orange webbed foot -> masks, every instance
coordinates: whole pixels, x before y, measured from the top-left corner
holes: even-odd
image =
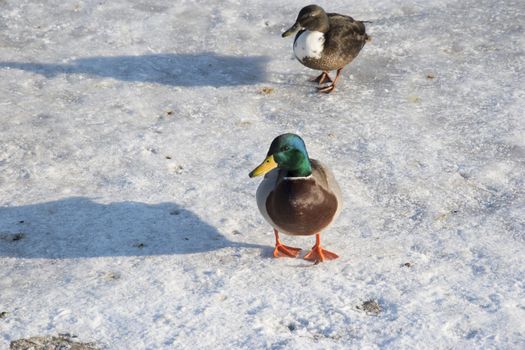
[[[333,260],[338,258],[339,256],[336,254],[332,252],[328,251],[324,249],[320,246],[320,235],[316,233],[316,243],[312,248],[312,249],[304,258],[305,260],[314,261],[316,265],[317,264],[326,260]]]
[[[315,247],[303,258],[306,260],[312,261],[316,263],[317,264],[326,260],[333,260],[338,258],[340,257],[336,254],[332,252],[326,250],[320,247]]]
[[[274,230],[275,238],[276,239],[274,252],[273,253],[274,257],[297,257],[297,256],[301,250],[300,248],[291,247],[283,245],[280,241],[278,232],[275,228]]]
[[[282,244],[276,244],[275,248],[273,253],[274,257],[297,257],[301,249],[299,248],[292,247],[286,246]]]
[[[343,68],[341,68],[337,70],[337,74],[335,78],[331,84],[327,86],[323,86],[317,88],[319,92],[328,94],[335,90],[336,83],[338,80],[340,75]]]
[[[332,80],[328,74],[327,72],[323,72],[317,77],[310,80],[311,82],[315,82],[319,84],[324,84],[322,83],[326,81],[330,83],[332,82]]]
[[[326,93],[326,94],[330,93],[335,90],[335,84],[333,83],[330,85],[316,88],[318,89],[318,92]]]

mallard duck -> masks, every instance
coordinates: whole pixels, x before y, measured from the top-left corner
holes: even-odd
[[[320,7],[316,5],[310,5],[301,9],[294,25],[283,33],[281,37],[286,37],[298,31],[294,41],[293,48],[295,57],[305,66],[323,72],[312,81],[322,84],[326,81],[331,82],[330,85],[318,87],[319,92],[329,93],[333,91],[343,68],[355,58],[369,39],[363,22],[355,20],[351,17],[334,13],[327,13]],[[337,70],[337,75],[333,81],[329,76],[328,71]]]
[[[298,236],[316,235],[316,243],[304,259],[318,263],[325,260],[337,259],[338,255],[322,248],[320,242],[320,232],[327,228],[336,218],[341,210],[342,202],[341,191],[331,171],[319,161],[309,158],[304,141],[297,135],[288,133],[279,136],[274,139],[264,161],[249,174],[250,177],[265,175],[257,190],[256,197],[259,210],[267,222],[273,227],[276,241],[273,255],[277,257],[281,256],[296,257],[302,249],[283,245],[280,240],[279,233]]]

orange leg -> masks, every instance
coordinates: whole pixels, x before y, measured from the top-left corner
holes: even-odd
[[[275,237],[276,239],[275,248],[273,253],[274,257],[286,256],[287,257],[296,257],[299,253],[301,250],[300,248],[296,248],[283,245],[280,241],[278,232],[275,228],[274,231]]]
[[[313,82],[317,82],[318,84],[322,84],[325,80],[329,82],[332,82],[332,80],[328,74],[328,72],[324,71],[319,76],[311,80]]]
[[[328,93],[332,92],[335,88],[337,80],[338,80],[340,75],[343,68],[341,68],[337,70],[337,74],[334,80],[330,85],[323,87],[318,87],[318,90],[319,92]]]
[[[337,259],[339,256],[336,254],[326,250],[321,247],[320,242],[320,233],[316,233],[316,242],[312,249],[304,258],[305,259],[310,261],[314,261],[317,264],[324,261],[325,260],[330,260]]]

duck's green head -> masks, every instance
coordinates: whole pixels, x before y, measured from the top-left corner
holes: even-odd
[[[248,175],[254,177],[266,174],[268,172],[277,167],[283,169],[287,170],[286,176],[291,177],[303,177],[308,176],[312,173],[311,165],[306,148],[305,144],[301,137],[295,134],[288,133],[279,136],[274,139],[267,154],[266,159]]]
[[[283,38],[293,34],[299,30],[304,29],[312,31],[327,32],[329,28],[329,20],[327,15],[325,11],[320,6],[314,5],[310,5],[301,9],[296,20],[295,24],[283,33],[282,36]]]

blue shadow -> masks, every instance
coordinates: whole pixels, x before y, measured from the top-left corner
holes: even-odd
[[[106,204],[100,204],[83,197],[72,197],[56,201],[13,207],[0,207],[0,256],[23,258],[47,258],[54,259],[120,256],[141,256],[204,253],[229,247],[250,248],[269,248],[261,245],[239,243],[230,241],[220,234],[217,229],[203,221],[195,214],[173,203],[148,204],[136,202],[121,202]]]
[[[215,87],[257,84],[266,81],[266,65],[269,60],[268,56],[224,56],[213,53],[200,53],[198,54],[156,54],[133,56],[92,57],[76,59],[64,64],[24,62],[0,62],[0,68],[18,69],[35,73],[51,78],[61,74],[84,74],[90,76],[112,78],[117,80],[133,82],[148,82],[174,86],[211,86]]]

